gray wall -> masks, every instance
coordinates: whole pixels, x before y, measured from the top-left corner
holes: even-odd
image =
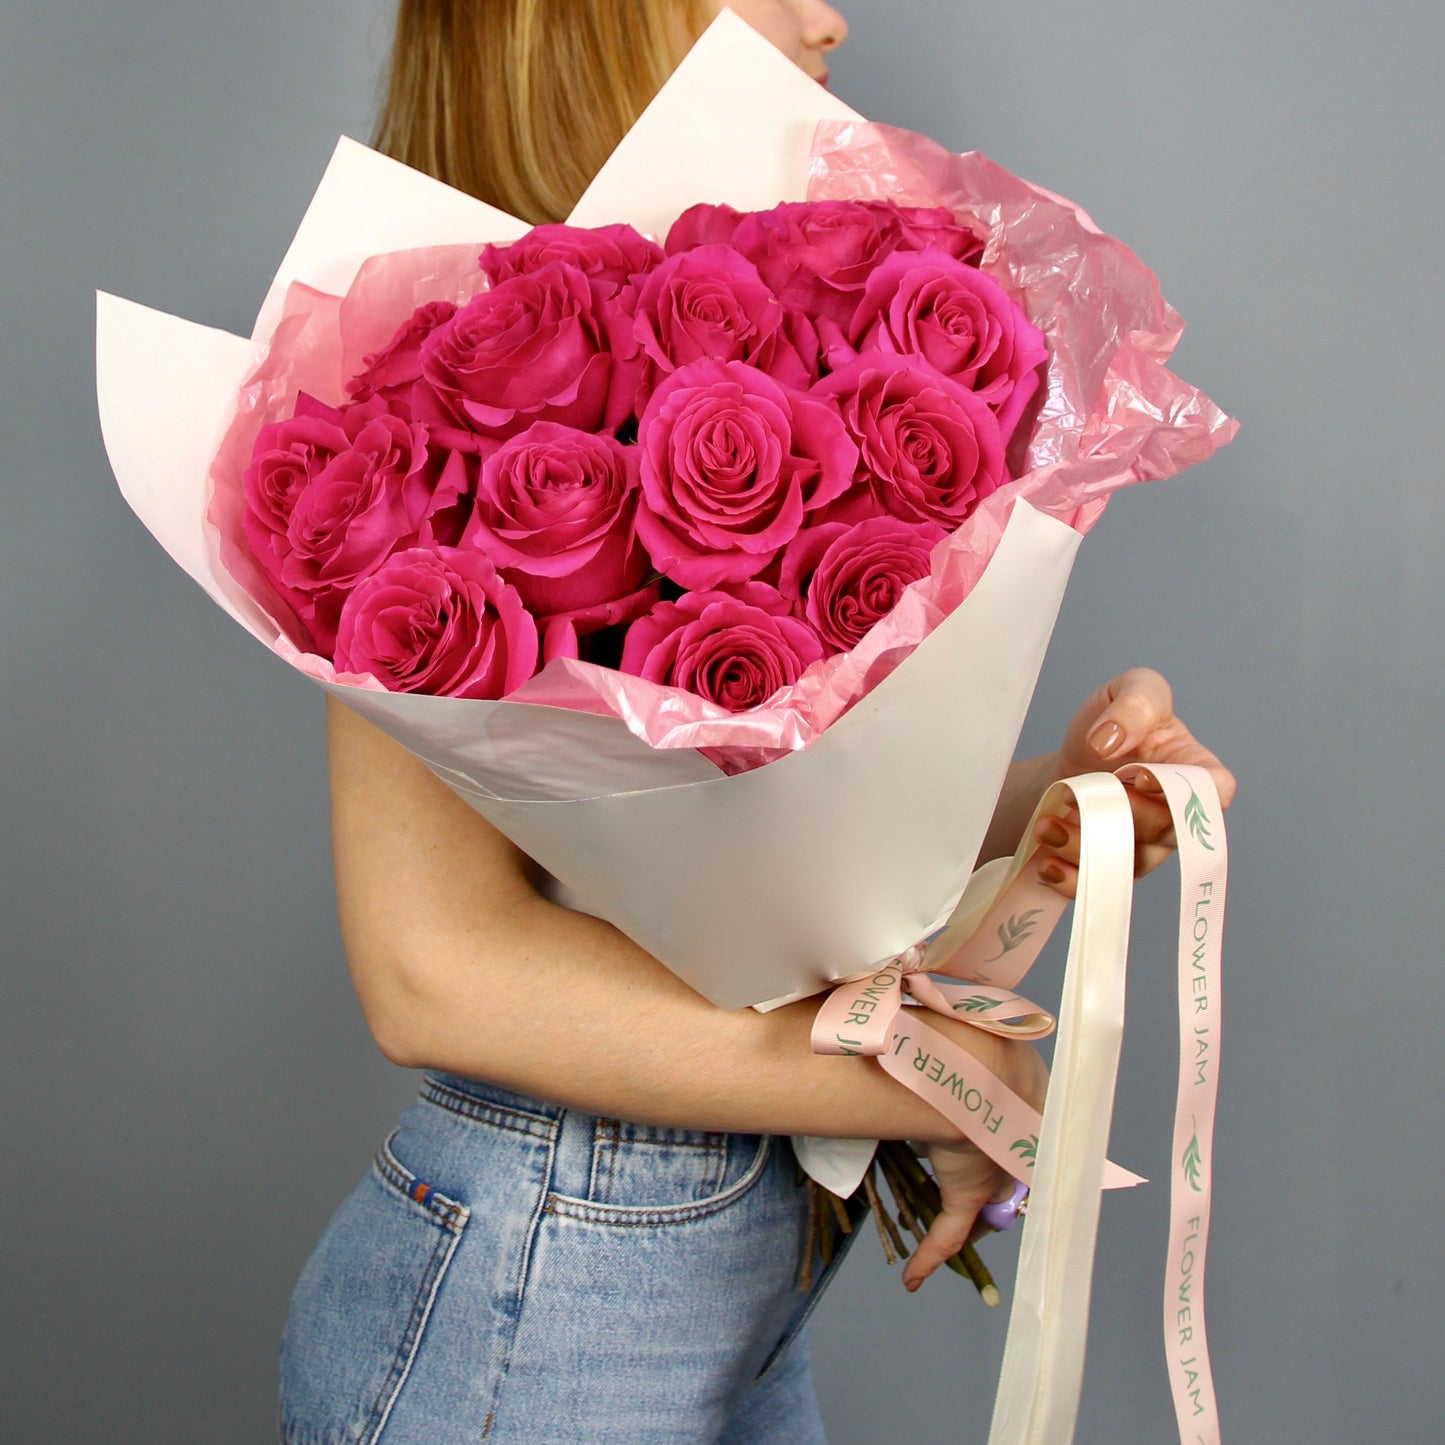
[[[1212,6],[847,0],[855,38],[836,66],[837,90],[863,112],[972,147],[1081,202],[1151,263],[1190,325],[1178,366],[1246,423],[1226,454],[1182,479],[1121,495],[1085,546],[1028,734],[1039,748],[1095,682],[1138,660],[1176,679],[1182,711],[1241,774],[1227,966],[1228,1015],[1210,1311],[1224,1415],[1232,1440],[1430,1440],[1438,1372],[1441,1157],[1430,1099],[1444,1059],[1428,990],[1441,965],[1434,832],[1445,804],[1432,728],[1441,716],[1442,491],[1436,407],[1445,306],[1440,259],[1443,21],[1435,4],[1217,0]],[[164,557],[119,501],[100,446],[92,396],[92,287],[243,332],[338,131],[365,134],[386,23],[378,1],[52,0],[7,8],[0,22],[0,253],[5,269],[0,399],[0,907],[4,921],[3,1433],[12,1442],[255,1442],[271,1437],[274,1347],[294,1272],[413,1084],[372,1048],[348,985],[331,912],[320,696],[243,636]],[[1004,1328],[948,1277],[910,1301],[865,1243],[822,1312],[818,1365],[836,1445],[902,1433],[982,1440]],[[1170,1421],[1157,1322],[1167,1200],[1158,1187],[1105,1201],[1081,1441],[1169,1439]],[[1170,880],[1140,887],[1130,1025],[1112,1153],[1144,1173],[1163,1172],[1171,1085]]]

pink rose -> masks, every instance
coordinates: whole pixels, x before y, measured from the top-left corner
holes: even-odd
[[[788,203],[740,218],[731,242],[757,266],[762,278],[785,305],[798,306],[817,322],[827,320],[846,328],[873,270],[896,250],[916,250],[928,243],[965,254],[977,254],[974,233],[953,223],[947,212],[902,209],[887,201],[821,201]]]
[[[338,420],[327,423],[324,408],[263,429],[244,480],[248,504],[242,524],[257,560],[297,613],[320,649],[329,650],[345,594],[404,540],[414,537],[431,496],[425,431],[386,413],[379,399],[332,413]]]
[[[483,463],[474,511],[463,542],[487,556],[517,590],[534,616],[543,617],[609,603],[637,589],[647,571],[647,560],[636,540],[637,448],[623,446],[610,436],[587,434],[549,422],[539,422],[504,443]]]
[[[812,394],[834,399],[860,452],[860,477],[867,479],[878,511],[913,522],[934,521],[950,530],[957,528],[982,500],[1009,479],[997,419],[991,409],[972,392],[920,360],[871,350],[820,382]]]
[[[744,219],[744,214],[725,204],[712,204],[702,203],[694,206],[683,212],[672,225],[666,238],[664,248],[667,255],[672,256],[702,245],[715,244],[731,244],[738,225]]]
[[[535,673],[538,659],[537,628],[514,589],[506,584],[488,560],[476,552],[447,548],[432,550],[416,548],[396,553],[356,587],[341,613],[334,660],[339,670],[373,675],[388,691],[497,700],[514,690]]]
[[[948,533],[935,522],[909,523],[892,517],[876,516],[853,525],[830,523],[802,531],[787,548],[782,559],[780,590],[785,597],[803,601],[803,614],[830,653],[851,650],[877,622],[891,612],[908,585],[930,574],[932,550]]]
[[[515,276],[476,297],[423,340],[421,348],[422,377],[413,392],[413,415],[428,425],[441,445],[475,451],[478,436],[504,439],[543,419],[589,431],[615,431],[630,414],[642,363],[629,312],[604,286],[574,267],[551,262],[532,273]]]
[[[664,261],[639,287],[635,328],[638,340],[653,366],[654,380],[645,388],[650,395],[657,378],[701,359],[748,362],[784,384],[805,389],[817,378],[817,338],[808,322],[796,311],[791,317],[761,280],[755,267],[731,247],[706,244]],[[803,354],[811,353],[811,369]],[[799,336],[795,346],[789,331]]]
[[[794,683],[808,666],[822,657],[822,646],[809,627],[788,614],[789,603],[772,588],[754,581],[730,590],[687,593],[675,602],[662,602],[631,625],[626,636],[619,670],[693,693],[734,712],[759,706],[780,689]]]
[[[642,500],[637,519],[638,533],[659,571],[686,588],[706,588],[758,576],[800,528],[805,515],[842,494],[850,486],[857,458],[833,403],[787,389],[762,372],[739,362],[698,361],[671,374],[653,395],[639,423]]]
[[[897,214],[902,248],[913,251],[923,251],[930,248],[940,249],[955,259],[976,266],[984,254],[986,238],[958,221],[948,209],[943,207],[926,208],[894,206],[889,202],[875,203],[890,206]]]
[[[996,412],[1005,447],[1040,382],[1039,368],[1048,358],[1043,336],[994,278],[937,250],[920,254],[896,253],[882,262],[869,278],[850,328],[850,340],[855,351],[872,349],[922,357],[939,371],[972,390]],[[829,360],[836,365],[844,360],[833,353]]]
[[[291,513],[301,492],[332,459],[351,444],[340,412],[302,393],[298,398],[294,417],[262,427],[254,445],[251,462],[242,475],[245,500],[242,527],[254,556],[273,581],[279,581],[280,558],[289,551],[287,535]]]
[[[393,414],[410,418],[410,393],[421,376],[420,351],[422,342],[439,326],[451,320],[457,309],[451,302],[437,301],[421,305],[400,328],[386,347],[365,357],[363,371],[347,383],[347,391],[355,401],[365,401],[379,395]]]
[[[633,277],[650,271],[663,259],[662,249],[625,223],[587,229],[554,222],[537,226],[516,242],[503,246],[488,244],[480,255],[480,266],[494,287],[515,276],[532,273],[555,261],[578,268],[605,288],[605,294],[614,295]]]
[[[757,266],[762,276],[783,302],[798,306],[815,318],[827,318],[844,325],[851,316],[870,272],[895,246],[898,234],[896,218],[859,201],[785,203],[769,211],[746,215],[738,225],[733,242]]]

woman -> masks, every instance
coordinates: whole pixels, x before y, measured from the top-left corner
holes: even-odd
[[[389,1060],[428,1072],[422,1095],[329,1227],[298,1284],[283,1345],[282,1433],[290,1441],[724,1441],[750,1445],[823,1440],[802,1328],[823,1281],[804,1297],[796,1291],[807,1207],[783,1135],[794,1133],[927,1140],[947,1210],[903,1273],[911,1289],[964,1242],[978,1209],[1008,1181],[931,1109],[865,1059],[817,1057],[807,1044],[814,1003],[764,1013],[717,1010],[608,924],[549,902],[533,864],[395,743],[335,702],[329,720],[338,898],[349,964],[369,1024]],[[395,155],[536,223],[562,216],[719,3],[711,0],[402,0],[380,142]],[[1084,704],[1057,754],[1014,765],[985,852],[1011,851],[1042,790],[1053,778],[1131,760],[1198,762],[1214,769],[1227,802],[1233,780],[1175,718],[1164,679],[1142,670],[1117,679]],[[842,16],[819,0],[735,0],[732,7],[818,80],[847,33]],[[1043,1072],[1034,1051],[954,1025],[957,1039],[1021,1092],[1041,1097]],[[1168,855],[1168,815],[1159,799],[1134,794],[1142,872]],[[1068,894],[1076,883],[1077,831],[1055,823],[1039,863],[1046,881]]]

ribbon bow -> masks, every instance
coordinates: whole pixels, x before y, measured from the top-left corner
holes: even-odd
[[[884,1070],[943,1114],[1002,1169],[1025,1184],[1032,1180],[1043,1116],[972,1054],[923,1020],[928,1009],[998,1037],[1026,1041],[1047,1037],[1057,1026],[1053,1016],[1011,988],[1030,968],[1065,910],[1065,900],[1021,869],[1000,887],[999,869],[980,869],[947,927],[878,969],[837,982],[815,1018],[810,1039],[817,1054],[876,1056]],[[1129,1187],[1146,1181],[1108,1161],[1104,1165],[1103,1188]]]

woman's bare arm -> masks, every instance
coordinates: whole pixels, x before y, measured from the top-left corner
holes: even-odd
[[[439,1068],[605,1115],[661,1124],[732,1131],[950,1140],[959,1135],[942,1117],[866,1059],[815,1056],[807,1040],[816,1003],[799,1003],[766,1014],[714,1007],[609,924],[550,903],[537,892],[529,860],[386,735],[334,700],[329,715],[334,844],[341,923],[349,965],[369,1025],[385,1055],[403,1066]],[[936,1021],[1020,1091],[1042,1097],[1043,1067],[1029,1046],[1003,1043],[966,1026]]]

